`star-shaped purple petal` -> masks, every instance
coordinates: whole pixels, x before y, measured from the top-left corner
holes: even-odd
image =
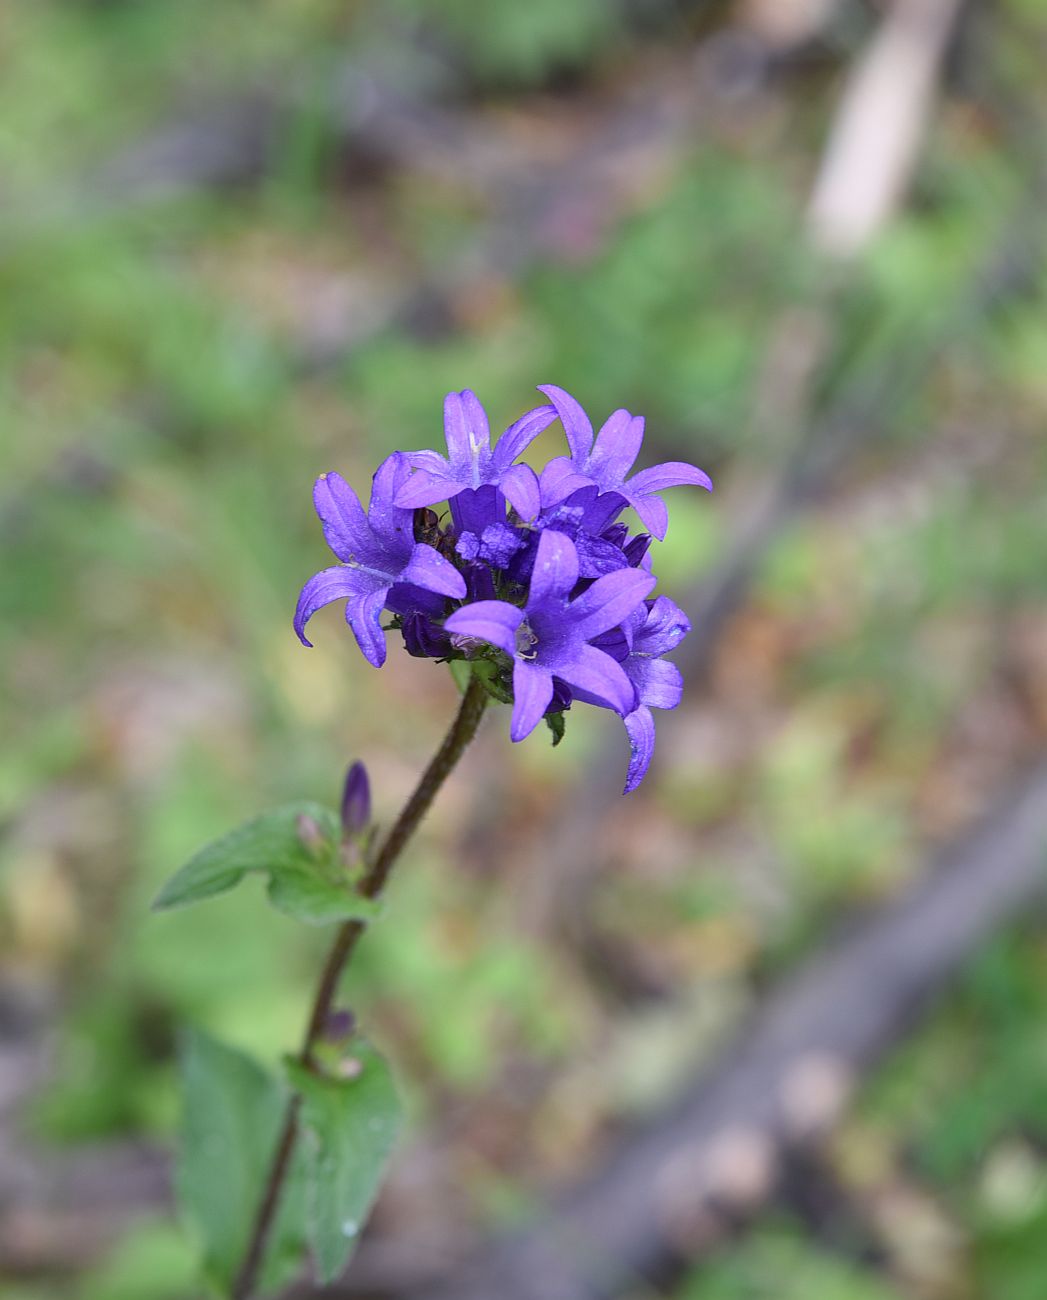
[[[374,476],[371,500],[366,514],[352,487],[337,473],[321,475],[314,488],[314,501],[328,545],[342,564],[318,572],[303,586],[294,618],[294,629],[304,645],[311,645],[305,635],[305,626],[317,609],[338,599],[346,600],[346,619],[365,657],[377,668],[385,662],[386,646],[380,622],[381,611],[390,601],[390,589],[397,588],[391,601],[401,613],[412,606],[411,592],[420,592],[417,604],[431,608],[430,597],[463,598],[467,592],[463,577],[432,545],[414,542],[412,510],[395,505],[395,499],[410,475],[410,466],[402,453],[395,453],[384,461]]]
[[[584,409],[569,393],[554,385],[540,385],[539,390],[547,396],[563,424],[571,455],[552,460],[542,472],[540,483],[542,508],[553,506],[586,483],[595,485],[601,493],[614,492],[622,495],[654,536],[663,539],[668,527],[668,512],[659,494],[667,488],[691,484],[712,490],[712,482],[705,472],[686,462],[667,462],[627,477],[640,451],[644,430],[644,417],[631,415],[625,408],[614,411],[596,435]]]
[[[446,395],[444,406],[444,422],[447,457],[430,450],[412,453],[406,458],[415,471],[398,492],[395,504],[410,508],[430,505],[453,498],[463,491],[489,486],[499,487],[522,519],[532,519],[541,507],[537,476],[528,466],[514,464],[518,456],[557,417],[553,406],[543,405],[528,412],[505,431],[492,449],[487,415],[475,393],[467,389]]]

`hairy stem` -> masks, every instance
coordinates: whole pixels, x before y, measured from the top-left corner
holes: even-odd
[[[398,857],[424,817],[437,794],[476,733],[488,697],[478,678],[472,677],[452,725],[414,791],[381,844],[356,888],[367,899],[376,899],[382,893]],[[232,1290],[232,1300],[248,1300],[255,1288],[296,1144],[300,1098],[296,1093],[289,1101],[245,1255]],[[339,981],[367,924],[354,918],[340,926],[320,976],[298,1061],[306,1066],[312,1063],[314,1047],[322,1034],[333,1005]]]

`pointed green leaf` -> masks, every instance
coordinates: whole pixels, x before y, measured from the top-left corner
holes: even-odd
[[[292,1084],[302,1095],[301,1125],[306,1148],[307,1217],[309,1236],[320,1280],[328,1282],[342,1273],[375,1197],[402,1121],[402,1111],[387,1063],[368,1043],[354,1038],[340,1064],[341,1070],[352,1077],[340,1078],[319,1075],[292,1061],[287,1064]]]
[[[545,715],[545,721],[552,735],[552,746],[555,747],[561,742],[565,734],[565,713],[561,711],[554,713]]]
[[[184,1108],[176,1181],[180,1204],[199,1232],[207,1275],[222,1290],[227,1292],[243,1259],[283,1120],[288,1090],[250,1058],[197,1030],[187,1036],[182,1056]],[[296,1270],[304,1249],[304,1209],[303,1160],[299,1155],[283,1193],[262,1275],[266,1288],[278,1286]]]
[[[376,914],[376,904],[358,895],[349,870],[342,859],[339,818],[333,810],[311,802],[301,802],[263,814],[202,849],[168,881],[154,903],[155,910],[181,906],[229,891],[251,871],[268,875],[268,897],[277,908],[299,920],[312,924],[324,924],[356,917],[370,921]]]

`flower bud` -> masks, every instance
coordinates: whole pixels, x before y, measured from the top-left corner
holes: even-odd
[[[424,613],[414,612],[403,616],[401,629],[405,646],[409,654],[416,657],[444,658],[453,652],[453,644],[447,634]]]
[[[638,567],[648,551],[652,541],[651,535],[641,533],[632,538],[623,548],[626,557],[631,567]]]
[[[324,1035],[327,1040],[334,1043],[341,1042],[350,1038],[356,1030],[356,1019],[354,1013],[347,1009],[340,1009],[329,1012],[324,1025]]]
[[[316,854],[324,847],[326,841],[322,829],[313,817],[303,812],[296,817],[296,828],[299,840],[311,853]]]
[[[348,835],[356,835],[365,830],[371,821],[371,802],[369,780],[365,766],[357,760],[349,767],[345,782],[341,806],[341,819],[344,832]]]

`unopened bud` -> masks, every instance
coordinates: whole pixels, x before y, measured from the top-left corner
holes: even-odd
[[[308,814],[302,813],[296,817],[296,827],[299,840],[310,851],[315,852],[322,848],[326,842],[322,829],[313,817]]]
[[[333,1010],[327,1016],[324,1027],[325,1037],[332,1042],[340,1042],[350,1038],[355,1031],[356,1025],[356,1019],[354,1013],[347,1009]]]
[[[371,815],[371,802],[369,780],[365,766],[358,761],[352,764],[348,770],[345,782],[341,807],[341,817],[343,829],[347,835],[356,835],[365,830],[370,823]]]

